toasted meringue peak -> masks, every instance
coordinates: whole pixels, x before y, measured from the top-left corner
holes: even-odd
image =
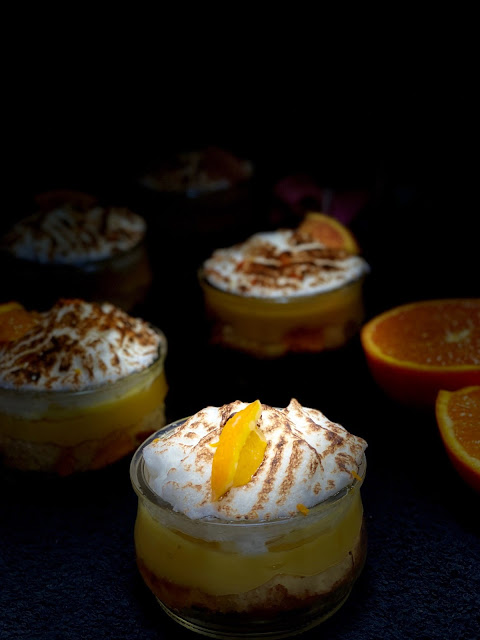
[[[115,381],[131,373],[145,369],[157,359],[160,342],[159,333],[141,319],[132,317],[109,303],[95,304],[76,299],[61,299],[49,311],[37,314],[37,323],[17,341],[0,344],[0,386],[7,388],[66,390],[77,390]]]
[[[42,263],[75,264],[109,258],[121,252],[127,251],[137,246],[146,233],[146,223],[142,217],[125,208],[114,207],[88,206],[84,208],[66,203],[58,207],[45,211],[40,211],[18,222],[4,238],[2,243],[5,249],[16,257]]]
[[[258,426],[268,441],[263,461],[250,482],[243,486],[231,488],[219,501],[212,501],[210,484],[212,461],[215,449],[210,445],[218,441],[223,426],[232,414],[246,407],[248,403],[237,401],[218,407],[206,407],[185,421],[182,425],[147,445],[143,452],[149,483],[153,491],[178,511],[193,519],[215,517],[225,520],[268,520],[296,516],[298,503],[311,508],[352,483],[352,472],[357,473],[367,444],[362,438],[352,435],[341,425],[331,422],[318,410],[303,407],[293,398],[287,408],[281,410],[263,404]]]
[[[289,229],[282,229],[275,231],[256,233],[243,243],[216,250],[203,266],[206,279],[213,285],[222,290],[240,295],[269,298],[286,296],[290,297],[324,292],[340,287],[361,277],[369,272],[369,266],[361,256],[351,255],[342,250],[329,248],[305,234]]]

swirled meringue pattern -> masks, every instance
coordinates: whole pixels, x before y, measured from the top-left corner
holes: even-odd
[[[36,314],[36,324],[20,340],[0,344],[0,386],[7,388],[62,390],[77,390],[115,381],[131,373],[143,370],[157,359],[160,340],[158,333],[143,320],[132,317],[110,303],[96,304],[77,299],[61,299],[48,311]]]
[[[113,207],[91,206],[82,209],[77,206],[65,204],[51,210],[38,212],[18,222],[6,236],[3,241],[4,248],[15,257],[40,263],[73,264],[109,258],[121,252],[128,251],[140,243],[146,233],[146,223],[142,217],[125,208]]]
[[[369,267],[365,260],[359,256],[349,254],[342,250],[328,248],[308,235],[295,230],[282,229],[274,231],[256,233],[243,243],[217,250],[204,263],[204,273],[208,282],[221,290],[240,295],[267,298],[300,296],[329,291],[356,280],[369,272]]]
[[[297,504],[310,508],[336,493],[352,482],[352,472],[357,472],[367,445],[363,439],[349,433],[344,427],[329,420],[318,410],[304,407],[293,398],[284,410],[263,405],[258,425],[268,442],[263,461],[250,482],[243,486],[232,488],[218,501],[212,501],[210,485],[212,462],[215,449],[211,445],[217,442],[222,428],[231,415],[247,406],[246,402],[237,401],[218,407],[206,407],[185,421],[180,427],[163,437],[158,438],[145,448],[143,453],[150,485],[154,492],[173,506],[174,510],[183,513],[193,519],[215,517],[227,520],[241,520],[260,521],[288,517],[298,514]]]

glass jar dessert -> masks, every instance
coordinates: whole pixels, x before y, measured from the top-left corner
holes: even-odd
[[[144,300],[152,281],[152,273],[145,241],[146,223],[142,217],[125,208],[100,205],[92,196],[64,191],[41,194],[37,199],[39,211],[18,221],[2,238],[0,255],[5,268],[14,275],[10,287],[4,295],[18,299],[28,307],[46,308],[62,297],[76,297],[91,301],[108,301],[127,311]]]
[[[165,155],[157,160],[138,180],[132,196],[132,206],[137,207],[148,220],[149,229],[153,229],[153,235],[173,239],[182,243],[182,247],[188,246],[188,258],[193,254],[198,258],[196,264],[205,257],[205,246],[210,251],[226,238],[227,243],[239,233],[250,233],[258,214],[254,206],[254,170],[251,162],[226,149],[215,146],[201,146]]]
[[[138,567],[145,582],[165,611],[179,623],[199,633],[218,638],[247,637],[288,637],[315,626],[336,612],[346,600],[363,567],[366,555],[366,536],[360,490],[366,471],[365,442],[329,420],[318,411],[302,407],[295,399],[283,410],[258,404],[260,409],[251,431],[264,446],[258,449],[249,433],[237,463],[233,481],[223,494],[212,479],[223,472],[214,471],[216,457],[221,453],[223,434],[253,406],[238,401],[222,407],[208,407],[187,419],[177,421],[150,437],[136,452],[131,462],[131,480],[138,497],[138,510],[135,528],[135,543]],[[250,472],[238,482],[238,474],[243,475],[247,466]]]
[[[167,387],[164,368],[167,346],[166,338],[161,331],[140,319],[131,317],[109,303],[99,305],[76,299],[62,299],[48,311],[40,313],[29,312],[14,304],[14,309],[0,314],[4,327],[9,313],[17,313],[11,324],[14,328],[12,335],[0,335],[0,458],[6,466],[23,470],[48,472],[63,475],[105,467],[135,450],[147,436],[165,424],[164,406]]]
[[[300,227],[296,230],[284,229],[254,234],[243,243],[214,251],[211,257],[205,261],[199,273],[199,280],[203,292],[212,343],[247,352],[259,357],[278,357],[290,352],[318,352],[343,346],[359,329],[364,319],[363,286],[369,267],[363,258],[346,248],[329,245],[327,241],[317,239],[308,229]]]

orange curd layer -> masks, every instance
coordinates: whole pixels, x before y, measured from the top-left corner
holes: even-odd
[[[82,397],[81,391],[77,396],[70,394],[71,402],[61,402],[62,392],[52,394],[50,402],[41,408],[38,414],[20,414],[4,409],[0,410],[0,433],[15,439],[39,443],[50,443],[62,446],[72,446],[88,440],[102,439],[115,431],[127,430],[147,416],[164,403],[167,390],[167,384],[164,371],[162,370],[150,380],[142,380],[142,383],[128,390],[120,396],[113,386],[111,395],[102,390],[100,398],[96,395],[95,390]],[[33,394],[36,399],[42,394]],[[24,400],[28,404],[28,393]]]
[[[289,298],[283,301],[246,297],[225,292],[215,288],[202,281],[207,311],[217,329],[221,331],[226,341],[246,347],[251,346],[274,351],[277,344],[282,349],[298,339],[298,333],[303,331],[312,335],[319,348],[335,348],[344,343],[352,326],[360,326],[364,316],[362,294],[363,278],[342,287],[328,292],[295,298]]]
[[[340,509],[334,509],[320,520],[309,522],[310,516],[298,516],[298,527],[290,528],[287,534],[266,540],[266,552],[246,553],[238,549],[233,541],[205,540],[163,526],[144,502],[140,501],[135,528],[135,540],[137,557],[142,564],[157,577],[185,587],[199,589],[207,594],[222,595],[243,593],[262,585],[277,575],[310,576],[316,575],[341,562],[355,547],[358,542],[362,524],[363,510],[359,490],[352,490],[344,497],[345,503]],[[257,532],[253,526],[250,533],[253,538],[266,536],[261,524]]]

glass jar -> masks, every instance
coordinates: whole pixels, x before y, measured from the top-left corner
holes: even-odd
[[[334,496],[294,517],[267,521],[229,521],[212,518],[193,520],[177,512],[150,489],[142,450],[155,438],[160,438],[185,422],[180,419],[153,435],[139,447],[132,460],[130,470],[132,485],[138,497],[138,509],[135,527],[135,543],[137,562],[141,575],[163,609],[180,624],[199,633],[216,638],[253,637],[281,638],[295,635],[318,624],[336,612],[346,600],[363,567],[366,555],[366,536],[360,490],[366,471],[366,458],[362,460],[357,479],[352,477],[352,483]]]
[[[128,312],[145,300],[152,282],[152,268],[144,239],[130,250],[121,251],[107,258],[92,260],[83,260],[73,264],[67,263],[39,262],[15,256],[4,248],[0,255],[4,271],[13,275],[4,294],[5,299],[11,298],[19,301],[28,308],[49,308],[60,298],[80,298],[88,301],[101,302],[107,301]]]
[[[160,340],[157,357],[151,365],[141,371],[132,373],[116,381],[74,391],[41,390],[0,388],[0,455],[5,465],[19,469],[49,472],[66,475],[76,472],[102,468],[135,450],[145,438],[165,424],[165,399],[167,391],[164,363],[167,351],[167,342],[163,333],[155,328]]]
[[[342,347],[358,331],[364,319],[363,288],[364,276],[341,287],[324,292],[301,296],[262,298],[231,293],[223,291],[209,283],[200,269],[199,280],[203,293],[206,313],[210,328],[211,341],[216,344],[246,352],[258,357],[278,357],[290,352],[318,352]]]

